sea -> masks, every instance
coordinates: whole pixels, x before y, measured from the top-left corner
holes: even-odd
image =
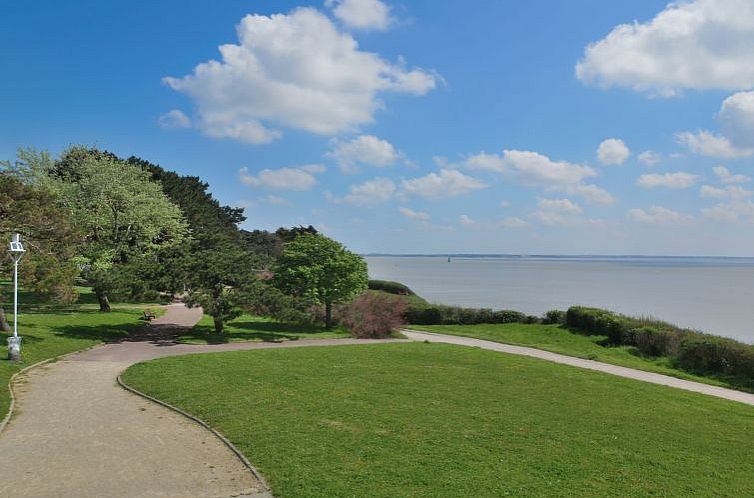
[[[604,308],[629,315],[656,318],[681,326],[754,344],[754,258],[613,256],[552,256],[486,255],[398,256],[370,255],[365,257],[368,264],[370,278],[399,281],[430,302],[451,305],[517,310],[536,316],[553,309],[564,310],[573,305],[580,305]]]

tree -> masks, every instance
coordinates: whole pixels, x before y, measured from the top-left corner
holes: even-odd
[[[274,269],[274,283],[281,290],[292,295],[309,299],[316,303],[325,307],[325,327],[332,328],[332,304],[341,303],[349,300],[366,290],[368,281],[367,265],[363,258],[347,250],[342,244],[321,235],[301,234],[285,245],[283,252]]]
[[[187,227],[179,207],[170,201],[163,191],[161,185],[151,180],[150,175],[139,167],[125,162],[110,153],[82,147],[73,147],[65,152],[59,161],[47,169],[47,176],[69,215],[72,225],[85,237],[78,251],[78,263],[87,279],[92,283],[102,311],[110,311],[108,294],[119,285],[117,266],[125,265],[146,254],[179,244],[187,235]]]
[[[8,162],[0,164],[0,240],[8,241],[12,233],[21,233],[27,253],[24,259],[24,271],[19,275],[23,284],[39,293],[52,295],[53,299],[62,302],[72,302],[76,296],[73,285],[77,270],[72,260],[74,246],[77,241],[76,235],[72,230],[67,218],[67,213],[60,209],[52,192],[41,186],[34,185],[29,171],[21,160],[14,167]],[[0,304],[0,330],[9,330],[3,307]]]

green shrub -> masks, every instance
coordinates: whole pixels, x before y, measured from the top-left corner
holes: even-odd
[[[734,382],[750,387],[754,386],[754,345],[749,345],[730,339],[683,329],[668,323],[647,319],[629,317],[598,308],[570,307],[566,314],[566,325],[575,331],[590,335],[606,335],[610,344],[632,346],[644,354],[652,356],[663,356],[671,358],[677,367],[696,373],[719,375],[734,379]]]
[[[543,319],[542,318],[542,323],[547,324],[564,324],[566,320],[566,312],[561,310],[551,310],[546,312]]]
[[[395,281],[375,280],[368,280],[368,288],[371,290],[376,290],[398,295],[416,295],[410,288],[403,284]]]

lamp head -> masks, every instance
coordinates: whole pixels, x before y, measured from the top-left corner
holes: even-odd
[[[10,244],[10,249],[11,257],[16,261],[20,260],[23,255],[25,251],[20,239],[20,234],[16,233],[12,237]]]

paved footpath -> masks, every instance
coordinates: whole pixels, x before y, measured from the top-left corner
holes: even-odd
[[[584,359],[549,352],[534,348],[511,345],[466,337],[410,330],[401,330],[403,334],[411,340],[437,342],[474,347],[512,354],[526,356],[577,367],[601,372],[650,383],[663,385],[722,398],[743,403],[754,406],[754,394],[739,391],[681,379],[660,374]]]
[[[117,384],[116,377],[129,366],[140,361],[166,356],[234,350],[360,343],[364,340],[304,340],[282,343],[236,343],[217,345],[178,345],[168,339],[153,338],[148,340],[103,345],[30,370],[17,378],[14,388],[17,397],[13,417],[0,436],[0,497],[227,497],[233,496],[272,497],[265,488],[229,449],[207,430],[177,413],[128,392]],[[148,339],[150,335],[169,337],[169,328],[193,326],[201,316],[201,310],[186,308],[182,305],[171,305],[164,316],[154,320],[140,339]]]

